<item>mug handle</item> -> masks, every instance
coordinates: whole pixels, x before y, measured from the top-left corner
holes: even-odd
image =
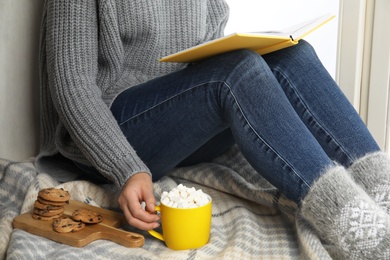
[[[162,241],[164,241],[164,239],[162,234],[154,230],[149,230],[148,233],[154,237]],[[155,206],[155,210],[160,212],[160,206]]]

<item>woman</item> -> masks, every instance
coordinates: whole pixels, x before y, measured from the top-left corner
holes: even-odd
[[[353,108],[321,64],[311,46],[303,40],[296,46],[262,56],[247,50],[241,50],[224,54],[193,64],[159,63],[158,58],[221,36],[228,18],[228,5],[222,0],[184,0],[180,1],[132,0],[97,0],[93,1],[65,0],[47,0],[43,15],[40,59],[42,116],[41,151],[36,164],[42,169],[46,162],[59,157],[66,158],[85,170],[84,172],[115,183],[122,191],[118,201],[129,223],[139,229],[148,230],[158,227],[158,216],[153,214],[155,202],[152,182],[159,179],[175,167],[207,161],[221,154],[236,142],[250,164],[264,177],[300,206],[301,213],[325,241],[339,248],[345,258],[372,258],[388,257],[390,218],[378,195],[389,193],[389,159],[379,148]],[[140,206],[143,200],[146,204],[146,211]]]

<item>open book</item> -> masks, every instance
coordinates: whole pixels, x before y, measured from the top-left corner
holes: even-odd
[[[159,60],[162,62],[196,62],[212,56],[240,49],[250,49],[262,55],[288,47],[292,46],[298,43],[298,41],[334,18],[334,15],[327,14],[283,30],[277,31],[272,31],[248,33],[235,33],[207,42],[178,52],[164,57]]]

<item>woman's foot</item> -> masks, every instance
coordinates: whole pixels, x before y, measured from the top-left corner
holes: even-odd
[[[367,155],[361,158],[352,164],[348,169],[352,177],[358,185],[360,185],[371,197],[376,203],[390,214],[390,157],[388,154],[381,152],[375,152]]]
[[[382,208],[378,206],[368,194],[359,186],[355,183],[348,173],[346,169],[340,166],[336,166],[329,169],[313,184],[308,193],[302,202],[301,207],[302,216],[313,226],[321,238],[327,243],[337,248],[343,259],[390,259],[390,216]]]

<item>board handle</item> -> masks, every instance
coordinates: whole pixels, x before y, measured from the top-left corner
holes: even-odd
[[[99,232],[95,233],[96,237],[92,240],[99,239],[105,239],[119,244],[123,246],[132,248],[141,247],[144,245],[144,236],[140,234],[123,230],[103,224],[100,224]]]

